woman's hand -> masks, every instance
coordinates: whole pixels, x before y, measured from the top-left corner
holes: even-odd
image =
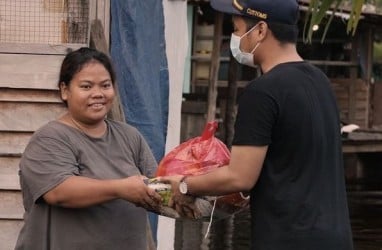
[[[140,176],[132,176],[121,180],[122,184],[118,192],[118,196],[148,210],[157,211],[162,201],[162,197],[154,190],[150,188],[145,184],[144,179],[148,178],[144,176]]]

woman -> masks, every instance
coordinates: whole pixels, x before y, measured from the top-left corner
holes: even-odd
[[[156,162],[147,144],[140,133],[134,128],[126,124],[106,119],[106,115],[111,108],[115,94],[115,77],[110,60],[105,54],[89,48],[82,48],[67,54],[62,64],[58,83],[62,99],[67,108],[67,112],[57,120],[50,122],[35,132],[25,150],[20,163],[20,179],[25,210],[25,224],[21,231],[15,249],[41,250],[48,249],[82,249],[146,249],[146,228],[147,218],[146,209],[140,208],[155,209],[162,199],[156,192],[146,186],[143,180],[146,176],[153,176],[156,166]]]

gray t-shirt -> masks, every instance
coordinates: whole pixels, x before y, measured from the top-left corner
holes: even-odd
[[[47,205],[41,196],[71,176],[83,176],[98,179],[116,179],[141,174],[152,177],[156,168],[157,164],[149,148],[142,135],[133,127],[123,123],[107,120],[108,130],[102,138],[93,138],[78,130],[57,121],[50,122],[34,133],[23,154],[20,164],[20,179],[25,210],[24,218],[25,224],[20,233],[15,249],[42,250],[87,250],[146,249],[146,232],[147,214],[145,210],[129,202],[120,199],[85,208],[76,209]]]

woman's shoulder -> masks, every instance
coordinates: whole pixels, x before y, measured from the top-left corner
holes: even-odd
[[[77,131],[76,130],[67,125],[66,125],[62,123],[57,120],[52,120],[54,121],[50,121],[35,131],[33,135],[33,138],[37,138],[35,137],[41,138],[41,137],[57,139],[62,138],[75,133]]]

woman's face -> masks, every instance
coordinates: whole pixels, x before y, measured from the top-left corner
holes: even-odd
[[[84,65],[82,69],[74,75],[69,85],[61,84],[61,91],[62,99],[67,102],[68,110],[73,118],[80,122],[88,124],[94,124],[103,120],[111,108],[115,94],[114,87],[109,73],[101,63],[92,61]]]

